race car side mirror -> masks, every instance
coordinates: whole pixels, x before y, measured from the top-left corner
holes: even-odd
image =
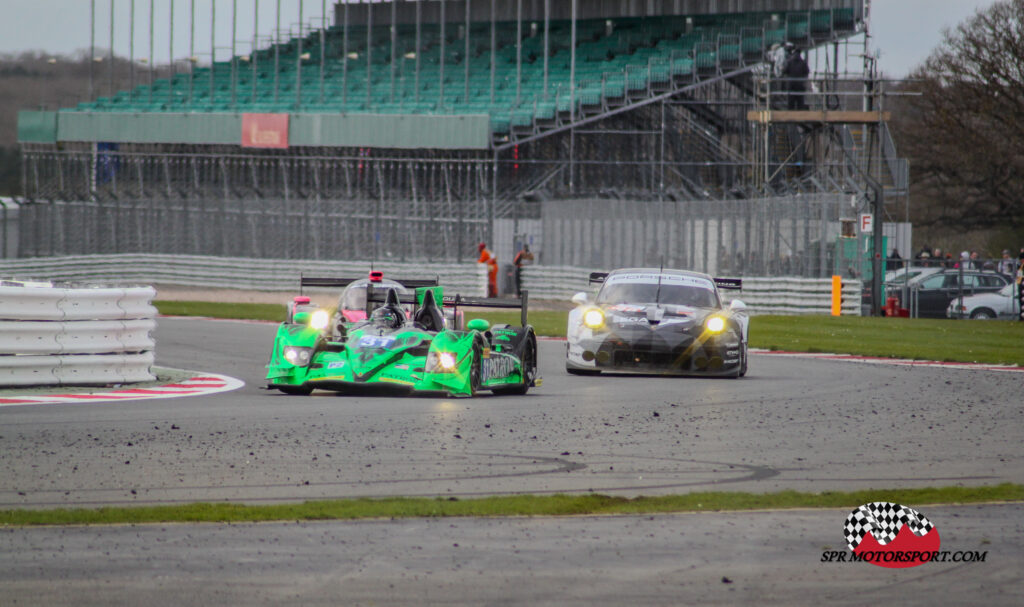
[[[578,305],[586,305],[588,302],[588,295],[584,292],[578,292],[572,297],[571,301]]]
[[[468,322],[467,327],[470,330],[482,332],[486,331],[490,328],[490,324],[487,320],[476,318],[478,319],[473,319]]]
[[[747,309],[747,305],[742,301],[738,299],[734,299],[730,304],[730,309],[734,311],[744,311]]]

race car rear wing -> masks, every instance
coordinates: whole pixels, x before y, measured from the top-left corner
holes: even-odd
[[[521,309],[521,325],[526,327],[528,315],[528,290],[522,290],[519,299],[475,298],[465,298],[459,294],[452,296],[445,296],[443,299],[443,305],[447,307],[452,307],[455,311],[457,315],[458,306],[471,307],[496,308]]]
[[[375,309],[382,305],[389,303],[388,298],[391,297],[393,303],[396,299],[397,303],[416,306],[417,302],[417,297],[415,293],[407,294],[398,293],[396,289],[387,287],[379,288],[374,288],[374,283],[370,283],[367,288],[366,301],[366,312],[368,317]]]
[[[307,276],[300,273],[300,294],[301,296],[303,287],[345,287],[366,277],[350,278]],[[397,282],[407,288],[412,289],[423,287],[439,286],[439,276],[432,279],[417,278],[413,279],[393,278],[388,277],[388,279]]]
[[[719,278],[717,277],[712,279],[719,289],[736,290],[742,290],[742,280],[737,278]],[[589,284],[603,283],[609,274],[608,272],[592,272],[589,277]]]
[[[457,316],[458,307],[470,307],[516,309],[521,309],[521,324],[526,327],[528,314],[528,290],[523,290],[519,299],[475,298],[467,298],[459,294],[452,296],[443,296],[442,301],[442,306],[454,308]],[[387,304],[389,296],[400,304],[410,304],[414,306],[418,306],[418,299],[416,294],[401,294],[394,290],[385,288],[375,289],[371,283],[367,291],[367,315],[371,314],[374,308],[379,307],[374,304]]]
[[[734,278],[721,278],[715,277],[713,280],[715,284],[719,289],[732,290],[742,290],[742,279]]]

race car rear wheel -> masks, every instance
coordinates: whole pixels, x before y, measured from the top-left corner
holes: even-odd
[[[481,361],[482,357],[482,348],[479,343],[475,343],[472,352],[473,359],[471,364],[470,373],[470,391],[471,395],[475,395],[480,391],[482,383]]]
[[[523,352],[522,365],[522,372],[523,382],[521,385],[505,388],[495,389],[494,394],[511,395],[526,395],[536,374],[535,356],[532,342],[527,341]]]
[[[971,319],[984,320],[990,320],[996,318],[996,314],[991,310],[987,308],[981,308],[974,311],[971,315]]]
[[[307,396],[311,394],[314,388],[303,386],[298,386],[280,385],[275,387],[285,394],[299,396]]]

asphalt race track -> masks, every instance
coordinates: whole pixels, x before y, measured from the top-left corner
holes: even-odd
[[[265,390],[262,375],[275,327],[270,324],[161,318],[156,336],[158,365],[233,376],[247,383],[238,391],[161,400],[0,407],[0,508],[46,508],[234,500],[254,503],[387,495],[466,497],[518,493],[596,492],[629,496],[711,490],[769,492],[784,489],[811,491],[1024,483],[1022,374],[800,359],[753,354],[748,377],[741,380],[619,376],[577,377],[564,373],[564,342],[545,341],[539,346],[544,385],[526,395],[468,399],[341,397],[326,392],[299,398]],[[565,519],[422,521],[256,525],[1,530],[0,603],[71,604],[133,602],[174,604],[520,602],[558,604],[711,602],[808,602],[815,588],[837,603],[896,598],[913,602],[945,602],[954,586],[992,603],[1013,604],[1024,589],[1020,505],[922,508],[962,549],[989,550],[989,563],[956,566],[932,564],[900,572],[858,563],[856,576],[817,562],[826,546],[842,549],[842,511]],[[176,585],[190,585],[190,593],[172,594]],[[50,587],[51,573],[66,581]]]

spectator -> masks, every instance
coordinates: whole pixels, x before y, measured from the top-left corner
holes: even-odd
[[[976,270],[982,269],[980,260],[977,251],[972,251],[969,258],[970,260],[970,268]]]
[[[961,251],[958,262],[953,267],[960,268],[966,270],[973,269],[972,264],[969,253],[966,251]]]
[[[952,268],[956,267],[956,263],[951,253],[946,253],[944,259],[944,264],[946,268]]]
[[[806,110],[808,107],[805,102],[804,95],[807,89],[807,79],[810,73],[809,67],[805,59],[803,58],[801,50],[797,48],[792,48],[786,62],[784,74],[787,80],[789,93],[788,104],[788,109],[793,110]]]
[[[530,251],[529,246],[524,244],[522,250],[519,251],[515,257],[513,263],[515,267],[515,281],[516,295],[520,297],[522,288],[522,270],[524,266],[532,265],[534,261],[534,254]]]
[[[792,43],[787,42],[785,46],[778,43],[773,44],[770,48],[769,53],[769,59],[772,65],[772,75],[777,78],[783,77],[787,58],[787,47],[792,47]]]
[[[903,268],[902,258],[899,253],[898,249],[894,248],[891,254],[889,263],[888,268],[890,270],[897,270]]]
[[[997,272],[1010,276],[1013,276],[1016,265],[1014,260],[1010,257],[1010,253],[1008,249],[1004,249],[1002,252],[1002,256],[997,265]]]
[[[480,252],[478,263],[486,263],[488,267],[488,280],[487,297],[491,298],[496,297],[498,292],[497,285],[498,264],[496,259],[492,252],[487,248],[486,243],[482,242],[477,246]]]

